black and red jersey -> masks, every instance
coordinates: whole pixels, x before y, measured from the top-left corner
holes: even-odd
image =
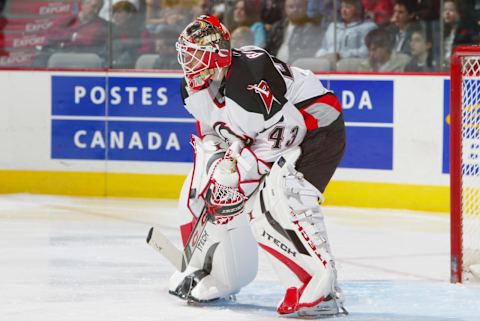
[[[267,53],[264,49],[252,45],[233,50],[232,63],[223,82],[215,93],[210,87],[197,91],[189,92],[185,80],[182,84],[182,94],[186,108],[199,123],[203,135],[215,134],[230,142],[240,139],[250,146],[259,158],[267,162],[273,162],[287,149],[300,145],[307,131],[329,125],[338,118],[341,112],[340,104],[332,92],[326,89],[311,71],[290,66]]]

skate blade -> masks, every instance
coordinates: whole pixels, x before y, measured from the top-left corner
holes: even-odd
[[[347,316],[350,313],[343,307],[342,307],[338,310],[325,310],[301,309],[297,311],[293,312],[295,313],[285,315],[285,316],[292,317],[296,317],[302,319],[314,319],[331,318]]]
[[[234,295],[230,295],[230,296],[222,298],[216,298],[208,300],[198,300],[194,298],[190,297],[186,300],[188,305],[193,306],[201,306],[199,307],[206,306],[220,306],[233,303],[236,302],[236,296]]]

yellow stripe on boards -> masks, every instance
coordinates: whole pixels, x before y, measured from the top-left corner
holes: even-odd
[[[331,181],[326,190],[325,195],[325,205],[377,208],[405,209],[421,211],[450,212],[450,190],[448,186],[439,186],[417,185],[382,183],[358,182]]]
[[[100,196],[105,195],[105,173],[77,172],[61,172],[39,171],[0,171],[0,193],[23,193],[46,194],[74,195],[89,196]]]
[[[108,196],[125,197],[139,197],[158,198],[179,199],[180,191],[186,177],[185,175],[164,175],[142,174],[123,174],[113,173],[107,175]]]
[[[178,199],[185,175],[178,175],[131,174],[119,173],[65,172],[39,171],[12,171],[2,170],[0,174],[0,193],[19,193],[52,194],[82,196],[140,197]],[[339,181],[333,181],[328,185],[325,195],[326,201],[324,205],[376,208],[386,208],[441,212],[449,212],[449,186],[430,186],[399,184]]]
[[[100,196],[133,197],[168,198],[175,199],[179,197],[181,187],[186,176],[182,175],[127,174],[121,173],[65,172],[37,171],[6,171],[0,171],[0,193],[20,193],[51,194],[81,196]]]

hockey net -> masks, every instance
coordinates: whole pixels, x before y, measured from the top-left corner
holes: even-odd
[[[453,53],[451,63],[451,102],[450,106],[451,126],[451,168],[451,282],[480,282],[480,47],[457,47]]]

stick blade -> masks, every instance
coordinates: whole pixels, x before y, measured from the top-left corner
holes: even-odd
[[[157,228],[151,227],[147,236],[146,241],[149,245],[166,258],[177,270],[182,272],[186,269],[186,265],[185,258],[182,251],[181,251],[162,233]]]

